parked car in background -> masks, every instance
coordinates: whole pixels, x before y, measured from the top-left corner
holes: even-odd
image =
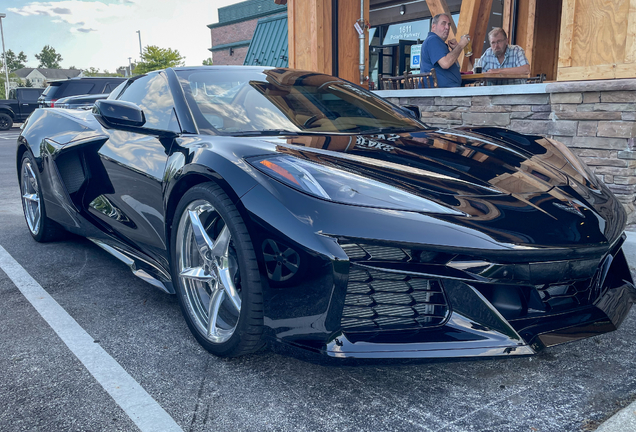
[[[104,94],[71,96],[62,98],[54,102],[53,106],[54,108],[77,109],[83,109],[88,110],[92,109],[96,100],[105,99],[109,96],[110,93],[102,93]]]
[[[73,78],[65,80],[51,82],[38,99],[39,108],[53,107],[54,102],[61,98],[70,96],[85,95],[92,95],[109,93],[126,79],[122,77],[84,77],[80,78]]]
[[[38,106],[38,99],[43,90],[40,88],[19,88],[13,89],[9,92],[9,99],[4,100],[0,100],[0,130],[6,130],[10,129],[14,122],[23,122]]]

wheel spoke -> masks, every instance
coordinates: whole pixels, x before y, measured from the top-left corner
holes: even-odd
[[[187,279],[195,280],[203,282],[211,282],[217,280],[213,272],[206,273],[205,269],[201,267],[196,267],[194,268],[187,268],[181,271],[179,274],[180,277]]]
[[[295,264],[288,261],[286,262],[284,262],[285,267],[290,270],[291,273],[296,273],[298,270],[298,265]]]
[[[218,318],[219,310],[223,300],[225,294],[225,290],[215,290],[211,296],[208,310],[208,322],[207,333],[208,337],[217,337],[217,330],[216,323]]]
[[[32,202],[39,203],[39,196],[38,198],[37,194],[32,194],[26,193],[21,197],[26,200]]]
[[[282,279],[282,266],[277,264],[272,276],[272,280],[277,281],[281,281]]]
[[[273,262],[277,261],[277,259],[275,255],[267,254],[268,253],[263,253],[264,259],[267,262]]]
[[[283,254],[282,254],[285,258],[289,258],[291,256],[295,255],[296,253],[293,249],[289,248],[288,249],[287,248]]]
[[[277,243],[274,241],[270,239],[267,239],[266,241],[268,245],[272,248],[274,254],[279,254],[280,252],[280,250]]]
[[[229,268],[219,268],[219,275],[221,283],[227,295],[231,301],[237,311],[240,312],[241,308],[241,300],[239,295],[235,287],[231,277]]]
[[[225,225],[214,242],[211,252],[214,258],[223,258],[227,259],[228,251],[231,237],[230,232],[226,224]]]
[[[33,223],[32,221],[33,227],[33,231],[36,232],[39,230],[40,219],[41,217],[40,212],[36,210],[33,215]]]
[[[202,223],[197,212],[190,210],[188,212],[190,221],[192,228],[195,242],[201,256],[205,259],[211,259],[211,251],[214,245],[204,228]]]

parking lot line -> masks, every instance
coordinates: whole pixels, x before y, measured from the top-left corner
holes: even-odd
[[[7,275],[24,296],[106,391],[131,419],[142,432],[165,431],[183,431],[170,415],[100,346],[94,340],[28,273],[4,248],[0,245],[0,267]]]

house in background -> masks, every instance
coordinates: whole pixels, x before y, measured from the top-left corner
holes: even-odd
[[[81,76],[81,71],[74,69],[58,69],[36,68],[22,68],[11,72],[19,78],[10,80],[10,88],[17,88],[20,81],[24,85],[27,79],[32,83],[33,87],[40,88],[46,87],[48,82]]]
[[[212,47],[208,50],[212,51],[212,57],[214,65],[262,65],[283,67],[288,65],[287,52],[287,6],[275,4],[273,0],[249,0],[218,9],[219,19],[218,23],[207,25],[211,30]]]

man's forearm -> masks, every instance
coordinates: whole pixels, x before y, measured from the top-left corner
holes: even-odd
[[[527,64],[522,66],[509,68],[497,68],[488,70],[488,73],[492,73],[515,74],[529,74],[530,72],[530,66]]]
[[[442,68],[447,69],[451,67],[455,63],[459,57],[463,52],[463,48],[458,44],[444,57],[437,62]]]

